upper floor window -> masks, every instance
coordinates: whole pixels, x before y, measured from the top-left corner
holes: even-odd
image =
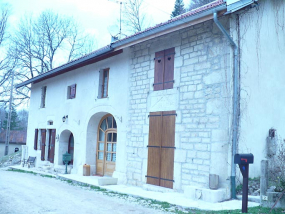
[[[67,93],[67,99],[74,99],[76,96],[76,84],[72,84],[74,85],[68,86]]]
[[[41,108],[45,108],[46,104],[46,96],[47,86],[43,86],[41,89],[41,107],[40,105]]]
[[[173,88],[174,78],[174,60],[175,48],[171,48],[166,50],[160,51],[155,53],[155,65],[154,78],[154,82],[153,87],[154,85],[154,91],[162,90],[167,89],[171,89]]]
[[[105,69],[104,69],[100,71],[99,83],[98,98],[104,98],[108,97],[108,89],[109,73],[109,68]]]

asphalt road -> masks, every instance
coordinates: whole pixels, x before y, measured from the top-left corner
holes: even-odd
[[[122,198],[108,196],[82,187],[74,186],[62,181],[52,178],[48,178],[37,175],[0,170],[0,214],[35,214],[33,213],[42,214],[80,214],[106,214],[110,213],[114,214],[127,213],[135,214],[154,213],[163,213],[163,212],[142,206],[129,200],[121,199]]]

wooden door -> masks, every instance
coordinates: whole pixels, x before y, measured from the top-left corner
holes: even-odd
[[[68,149],[68,153],[71,155],[71,159],[70,164],[73,165],[74,150],[74,138],[72,132],[69,139]]]
[[[103,118],[99,124],[98,132],[97,151],[97,155],[96,174],[101,175],[112,176],[113,173],[115,169],[116,163],[116,157],[117,135],[117,125],[115,120],[113,116],[112,115],[108,115],[104,117]]]
[[[55,145],[55,141],[56,131],[55,129],[51,129],[50,131],[49,129],[49,140],[48,155],[48,160],[52,163],[54,163],[54,157]]]
[[[162,129],[161,125],[161,121],[162,117],[161,116],[161,112],[154,112],[149,114],[149,142],[147,148],[148,146],[148,158],[147,179],[147,183],[159,186],[160,184],[160,169],[161,161],[160,159],[161,136]]]
[[[117,133],[114,131],[108,131],[107,133],[106,131],[105,149],[105,156],[104,171],[104,175],[111,176],[112,176],[113,173],[115,169],[116,155],[116,151]]]
[[[45,129],[41,129],[41,160],[44,161],[45,159],[45,149],[46,143],[45,145],[46,141],[46,131]]]
[[[160,182],[160,186],[166,187],[169,188],[173,188],[173,184],[174,160],[175,138],[175,119],[176,115],[175,111],[169,111],[165,112],[162,112],[162,122],[161,151],[161,163],[160,178],[161,178]]]
[[[148,157],[147,183],[155,185],[169,188],[173,188],[173,184],[174,156],[175,142],[174,144],[175,136],[175,119],[176,115],[175,111],[167,111],[163,112],[154,112],[150,113],[149,118],[149,134]]]

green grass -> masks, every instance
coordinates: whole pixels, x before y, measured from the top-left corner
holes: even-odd
[[[229,210],[211,211],[199,210],[195,209],[185,208],[166,202],[150,199],[140,197],[132,196],[126,194],[110,191],[104,188],[92,185],[82,183],[66,179],[60,179],[60,180],[69,184],[70,185],[76,186],[88,189],[88,190],[97,192],[107,196],[120,198],[124,200],[131,201],[135,203],[146,207],[168,212],[180,214],[241,214],[241,208],[236,210]],[[255,214],[266,214],[270,212],[270,208],[265,208],[260,206],[258,207],[248,208],[248,213]],[[11,169],[6,170],[9,171],[39,175],[43,177],[56,178],[50,175],[42,175],[34,172],[17,169]],[[271,213],[276,214],[285,213],[285,209],[277,208],[279,209],[273,209]]]
[[[31,171],[29,171],[18,169],[9,169],[6,171],[11,171],[15,172],[24,173],[36,175],[39,174]]]
[[[261,177],[256,177],[252,178],[248,178],[249,181],[257,181],[258,180],[259,182],[260,178]]]
[[[37,173],[30,171],[23,170],[19,169],[9,169],[6,171],[11,171],[15,172],[24,173],[36,175],[40,175],[41,177],[52,178],[56,178],[54,176],[42,174]]]

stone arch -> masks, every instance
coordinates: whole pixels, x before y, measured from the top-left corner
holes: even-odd
[[[98,112],[92,115],[88,123],[87,129],[86,144],[86,164],[89,164],[91,167],[91,174],[95,174],[96,172],[96,151],[97,145],[98,131],[98,127],[103,118],[107,115],[113,115],[108,112],[105,112],[101,111],[103,112]]]
[[[71,135],[73,135],[74,137],[74,135],[70,130],[67,129],[63,130],[60,134],[59,140],[58,157],[58,165],[64,165],[62,159],[62,155],[67,151],[68,151],[69,140]]]

